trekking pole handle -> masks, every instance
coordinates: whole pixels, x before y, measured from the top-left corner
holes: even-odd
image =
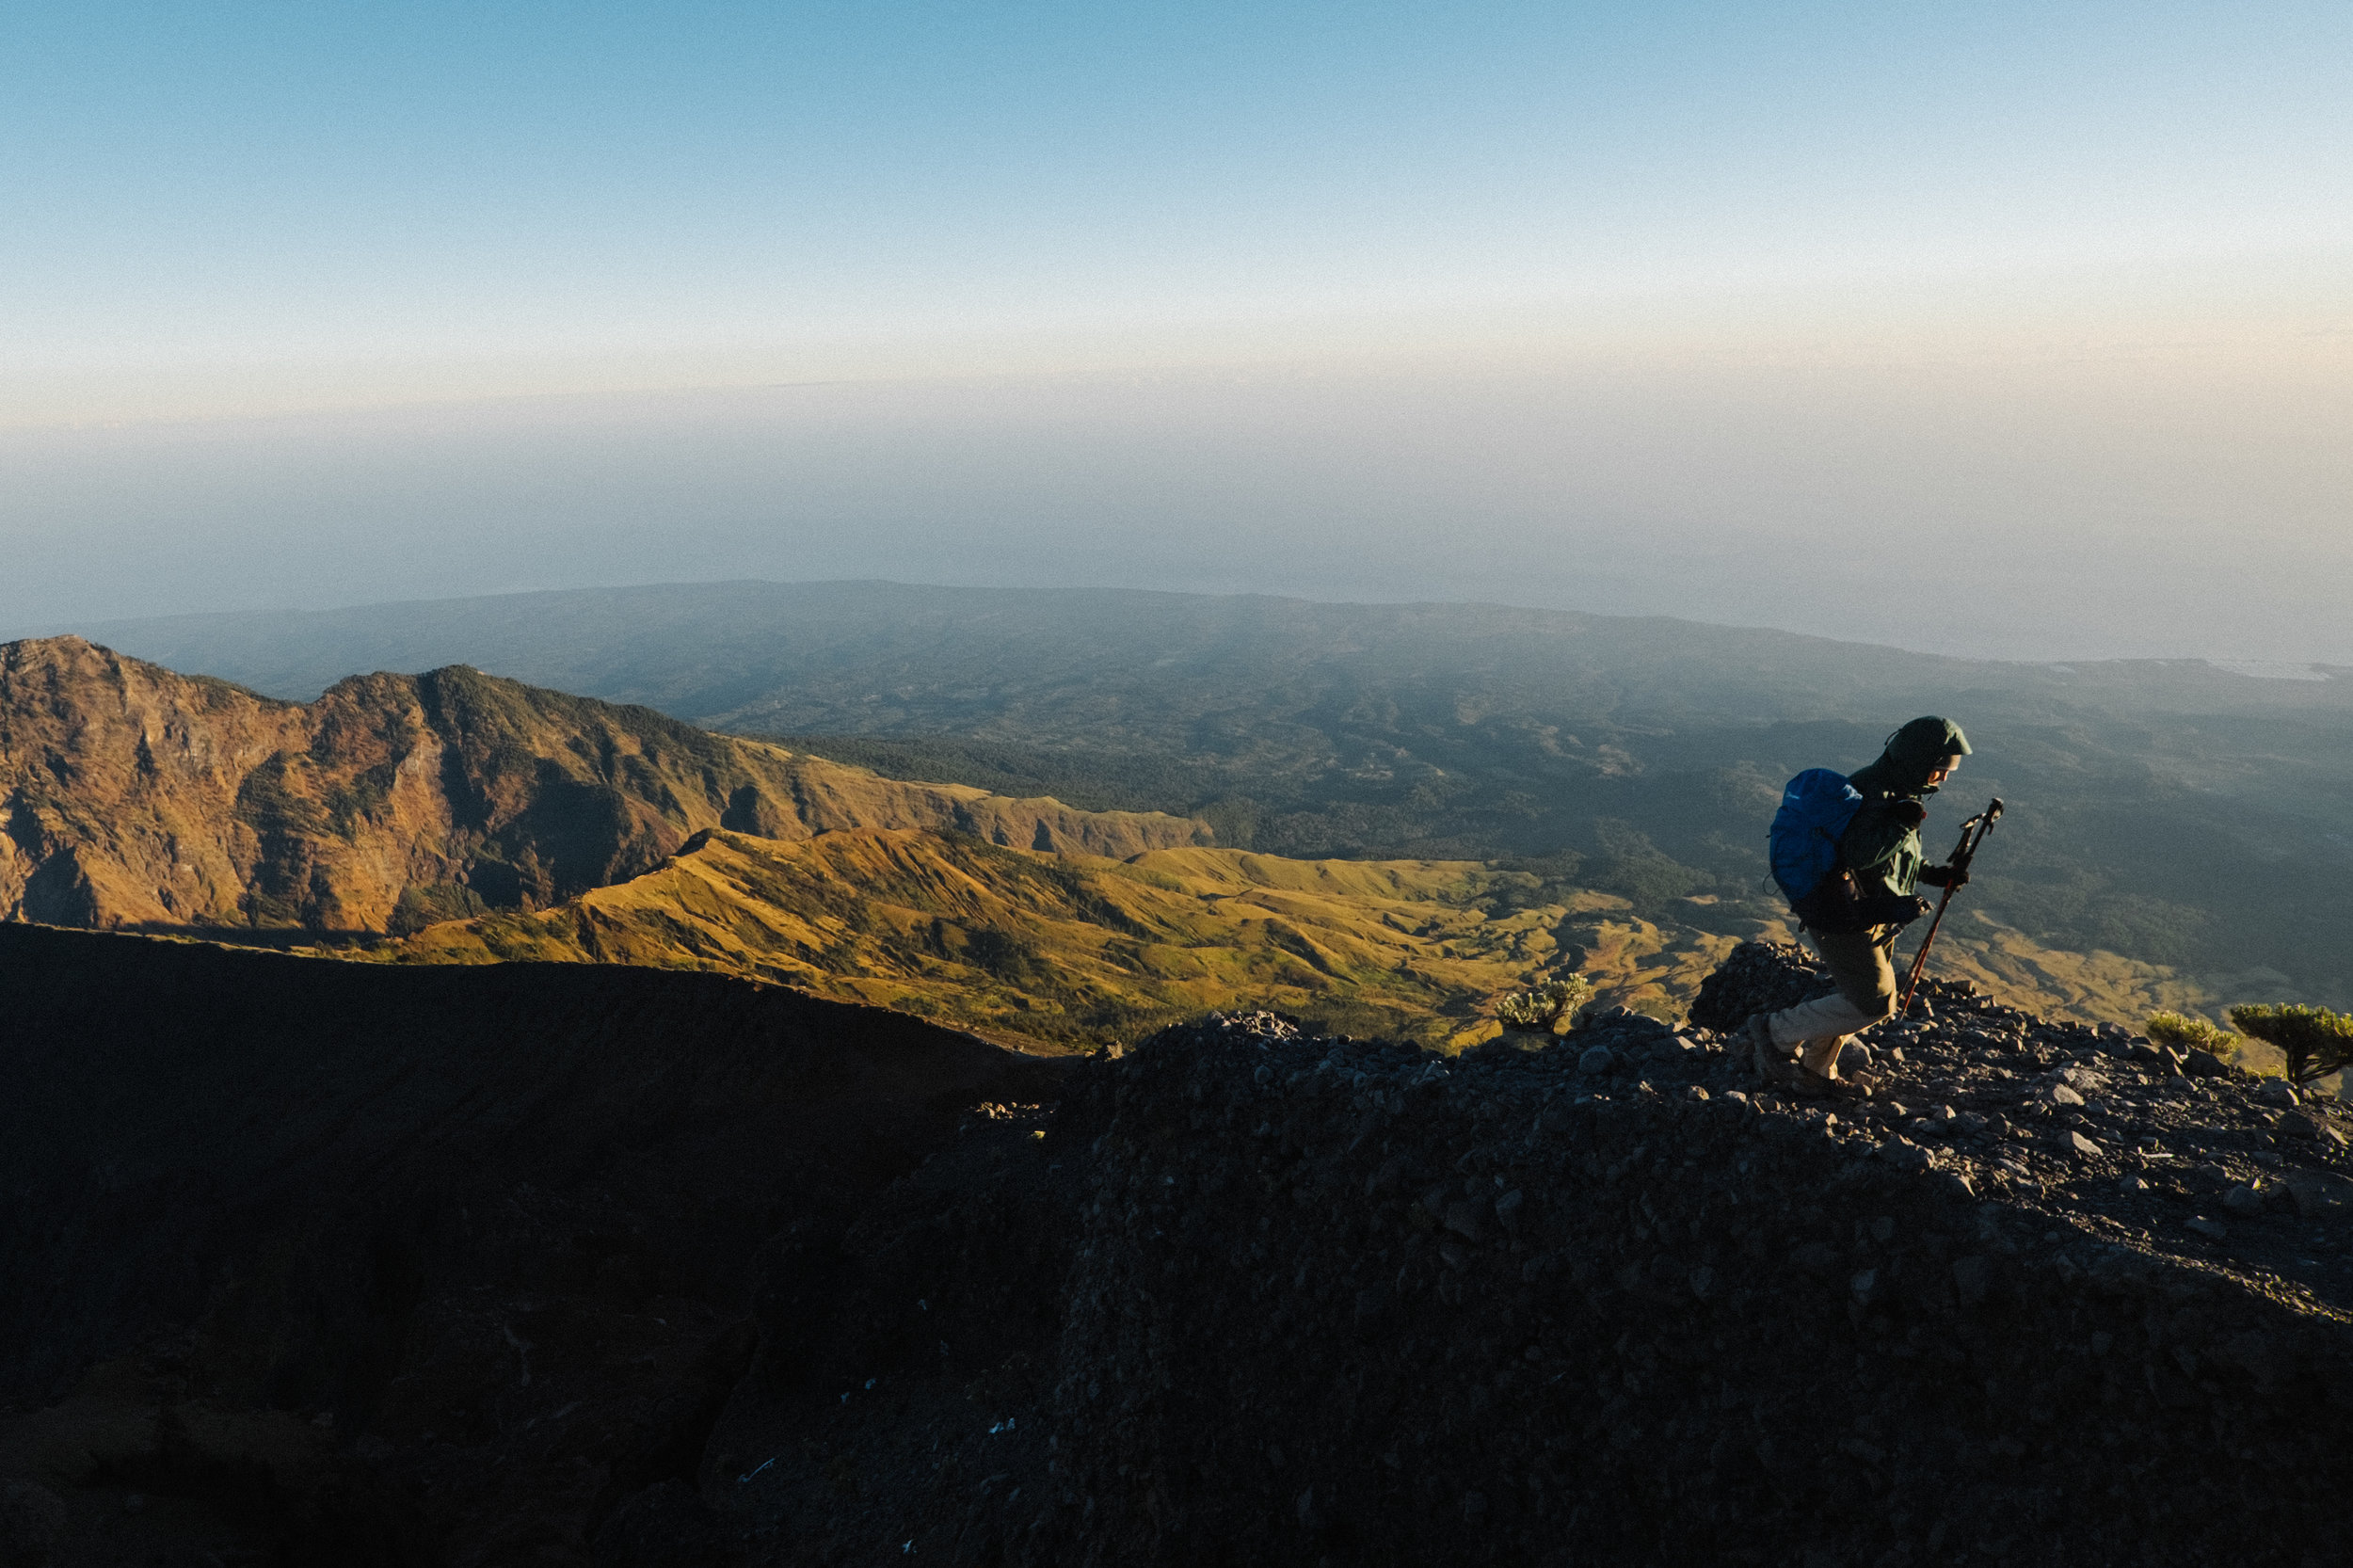
[[[1947,863],[1954,868],[1965,871],[1993,825],[2003,813],[2005,805],[1999,797],[1993,797],[1985,810],[1968,819],[1961,824],[1961,839]]]

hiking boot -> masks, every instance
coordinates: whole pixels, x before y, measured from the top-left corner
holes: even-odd
[[[1839,1087],[1837,1080],[1827,1079],[1794,1061],[1785,1067],[1786,1080],[1785,1091],[1795,1097],[1807,1099],[1833,1098]]]
[[[1761,1087],[1792,1091],[1797,1085],[1797,1074],[1801,1071],[1791,1054],[1772,1041],[1768,1014],[1753,1014],[1743,1026],[1743,1032],[1751,1044],[1756,1075]]]
[[[1826,1077],[1798,1063],[1791,1067],[1796,1079],[1790,1091],[1801,1097],[1857,1100],[1871,1098],[1875,1086],[1871,1080],[1865,1078]]]

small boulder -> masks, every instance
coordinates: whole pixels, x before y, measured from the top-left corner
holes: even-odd
[[[2301,1102],[2293,1085],[2283,1079],[2264,1079],[2250,1096],[2259,1104],[2283,1110],[2295,1108]]]
[[[1615,1063],[1614,1055],[1607,1046],[1595,1045],[1583,1051],[1578,1060],[1578,1070],[1583,1076],[1593,1077],[1605,1076],[1610,1072]]]
[[[1474,1242],[1484,1240],[1486,1233],[1485,1221],[1490,1208],[1484,1199],[1469,1198],[1451,1203],[1446,1209],[1443,1222],[1445,1229]]]
[[[2306,1219],[2338,1220],[2353,1214],[2353,1180],[2331,1173],[2313,1171],[2293,1171],[2283,1178],[2299,1216]]]
[[[2265,1207],[2264,1195],[2252,1185],[2242,1184],[2233,1187],[2226,1193],[2222,1201],[2225,1208],[2239,1215],[2258,1215]]]
[[[2227,1077],[2231,1069],[2219,1057],[2209,1051],[2200,1048],[2194,1048],[2187,1053],[2183,1062],[2183,1070],[2186,1076],[2201,1078]]]
[[[1875,1152],[1878,1158],[1899,1170],[1919,1171],[1928,1169],[1932,1161],[1928,1150],[1905,1138],[1897,1137],[1880,1145]]]
[[[2220,1222],[2202,1216],[2196,1216],[2185,1222],[2185,1228],[2197,1235],[2212,1240],[2221,1240],[2228,1237],[2228,1227]]]

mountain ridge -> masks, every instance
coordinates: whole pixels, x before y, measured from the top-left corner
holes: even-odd
[[[1048,799],[1013,800],[968,787],[904,783],[748,739],[712,735],[649,710],[544,691],[455,664],[416,676],[352,675],[305,705],[266,697],[217,678],[189,677],[70,636],[0,645],[0,916],[73,926],[159,926],[379,932],[491,908],[541,906],[649,870],[700,829],[722,827],[787,840],[838,827],[939,825],[1025,847],[1125,854],[1209,838],[1204,824],[1162,813],[1083,813]]]
[[[1809,633],[1652,615],[1625,616],[1483,601],[1349,601],[1265,594],[1204,594],[1148,589],[969,587],[870,579],[804,582],[743,579],[391,601],[314,611],[213,613],[91,622],[84,634],[144,646],[159,663],[202,664],[283,696],[321,689],[356,666],[419,667],[450,662],[450,647],[475,647],[469,663],[514,664],[519,679],[606,696],[629,644],[657,647],[672,636],[703,649],[705,665],[741,665],[747,634],[761,624],[727,617],[792,616],[803,626],[856,628],[861,617],[900,606],[941,632],[1056,609],[1064,614],[1036,616],[1049,639],[1072,612],[1165,624],[1191,610],[1244,629],[1281,617],[1317,621],[1384,616],[1396,628],[1488,625],[1489,636],[1549,630],[1563,636],[1646,631],[1655,647],[1710,640],[1749,654],[1785,652],[1897,664],[1913,680],[1922,671],[1972,672],[2060,690],[2154,675],[2270,707],[2353,706],[2353,669],[2312,664],[2315,680],[2267,680],[2202,658],[2038,661],[1985,660]],[[741,702],[674,680],[664,691],[633,693],[632,698],[720,725]],[[570,665],[547,664],[548,628],[595,632]],[[856,645],[856,632],[800,633],[828,648]],[[729,660],[712,654],[738,638]]]

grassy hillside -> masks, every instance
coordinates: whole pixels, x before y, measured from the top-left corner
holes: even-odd
[[[1484,907],[1497,874],[1473,863],[1297,862],[1213,849],[1159,851],[1125,861],[1020,853],[958,835],[900,831],[831,834],[798,844],[722,832],[703,835],[660,870],[535,915],[504,915],[434,926],[370,954],[393,961],[439,963],[532,959],[710,968],[776,981],[1002,1034],[1077,1046],[1136,1036],[1167,1020],[1218,1007],[1271,1007],[1312,1016],[1356,1033],[1411,1034],[1435,1042],[1466,1022],[1480,1000],[1558,958],[1554,929],[1568,911],[1548,905],[1491,916]]]
[[[380,962],[441,964],[535,960],[706,969],[790,984],[835,998],[883,1005],[1004,1039],[1065,1048],[1136,1038],[1165,1021],[1212,1009],[1273,1007],[1347,1032],[1401,1037],[1456,1049],[1497,1032],[1487,1015],[1496,994],[1558,972],[1581,972],[1597,986],[1597,1000],[1674,1017],[1737,938],[1716,907],[1685,901],[1686,920],[1646,920],[1624,898],[1477,862],[1296,860],[1217,848],[1165,849],[1121,860],[1013,851],[961,835],[912,831],[844,832],[790,843],[715,830],[646,875],[536,913],[506,913],[440,924],[354,954]],[[2012,932],[1985,927],[1957,934],[1937,972],[1975,980],[2004,998],[2095,1019],[2136,1021],[2154,1005],[2198,1006],[2198,988],[2151,967],[2051,952]]]

